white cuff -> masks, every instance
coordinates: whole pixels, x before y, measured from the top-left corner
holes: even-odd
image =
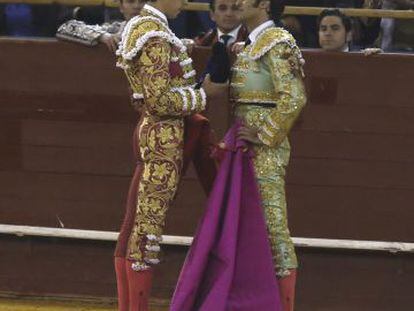
[[[189,106],[187,98],[187,95],[184,88],[174,88],[173,90],[174,92],[178,92],[181,96],[183,100],[183,111],[185,112],[189,111]]]
[[[190,87],[189,87],[186,89],[190,92],[191,98],[191,111],[192,111],[196,110],[197,98],[196,94],[194,89]]]
[[[202,99],[201,104],[202,110],[204,110],[206,106],[207,102],[207,96],[203,88],[201,88],[199,89],[201,98]]]
[[[187,59],[180,62],[180,66],[183,67],[192,63],[193,63],[193,60],[191,58],[187,58]]]
[[[136,99],[143,99],[144,97],[144,95],[139,93],[133,93],[133,98]]]
[[[196,71],[194,70],[191,71],[183,75],[184,78],[187,79],[188,79],[196,75]]]

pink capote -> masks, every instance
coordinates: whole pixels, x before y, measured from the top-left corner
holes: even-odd
[[[209,198],[206,210],[197,230],[194,240],[181,272],[169,311],[280,311],[281,309],[277,280],[275,274],[258,187],[255,178],[251,152],[244,142],[236,139],[237,130],[241,124],[237,123],[227,132],[224,140],[226,147],[223,151],[221,165],[211,194]]]

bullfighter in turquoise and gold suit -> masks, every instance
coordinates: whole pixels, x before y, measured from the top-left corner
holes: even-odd
[[[255,130],[257,134],[258,143],[253,146],[256,155],[254,161],[255,171],[261,195],[271,248],[275,265],[275,272],[279,279],[279,284],[283,288],[283,280],[295,276],[298,263],[293,244],[288,227],[285,191],[285,175],[290,155],[290,147],[288,139],[288,135],[295,121],[306,102],[305,90],[303,80],[304,75],[302,67],[304,63],[301,53],[292,36],[282,28],[276,27],[273,21],[268,20],[253,30],[249,36],[251,44],[247,45],[239,55],[233,68],[231,88],[231,98],[234,104],[235,116],[243,121],[246,127]]]

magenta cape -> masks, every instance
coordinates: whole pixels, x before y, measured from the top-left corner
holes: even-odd
[[[197,230],[196,235],[181,272],[169,311],[281,311],[278,286],[276,278],[258,189],[255,179],[251,152],[247,151],[245,143],[241,141],[236,141],[235,135],[237,131],[238,125],[234,125],[227,133],[224,141],[226,145],[219,171],[203,217]]]

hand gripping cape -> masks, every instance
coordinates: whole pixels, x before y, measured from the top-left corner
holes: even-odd
[[[226,147],[223,152],[221,165],[203,217],[200,223],[195,237],[181,272],[169,311],[281,311],[278,286],[275,274],[258,187],[256,183],[252,161],[252,154],[244,142],[236,139],[237,130],[240,125],[236,123],[227,133],[224,140]]]

